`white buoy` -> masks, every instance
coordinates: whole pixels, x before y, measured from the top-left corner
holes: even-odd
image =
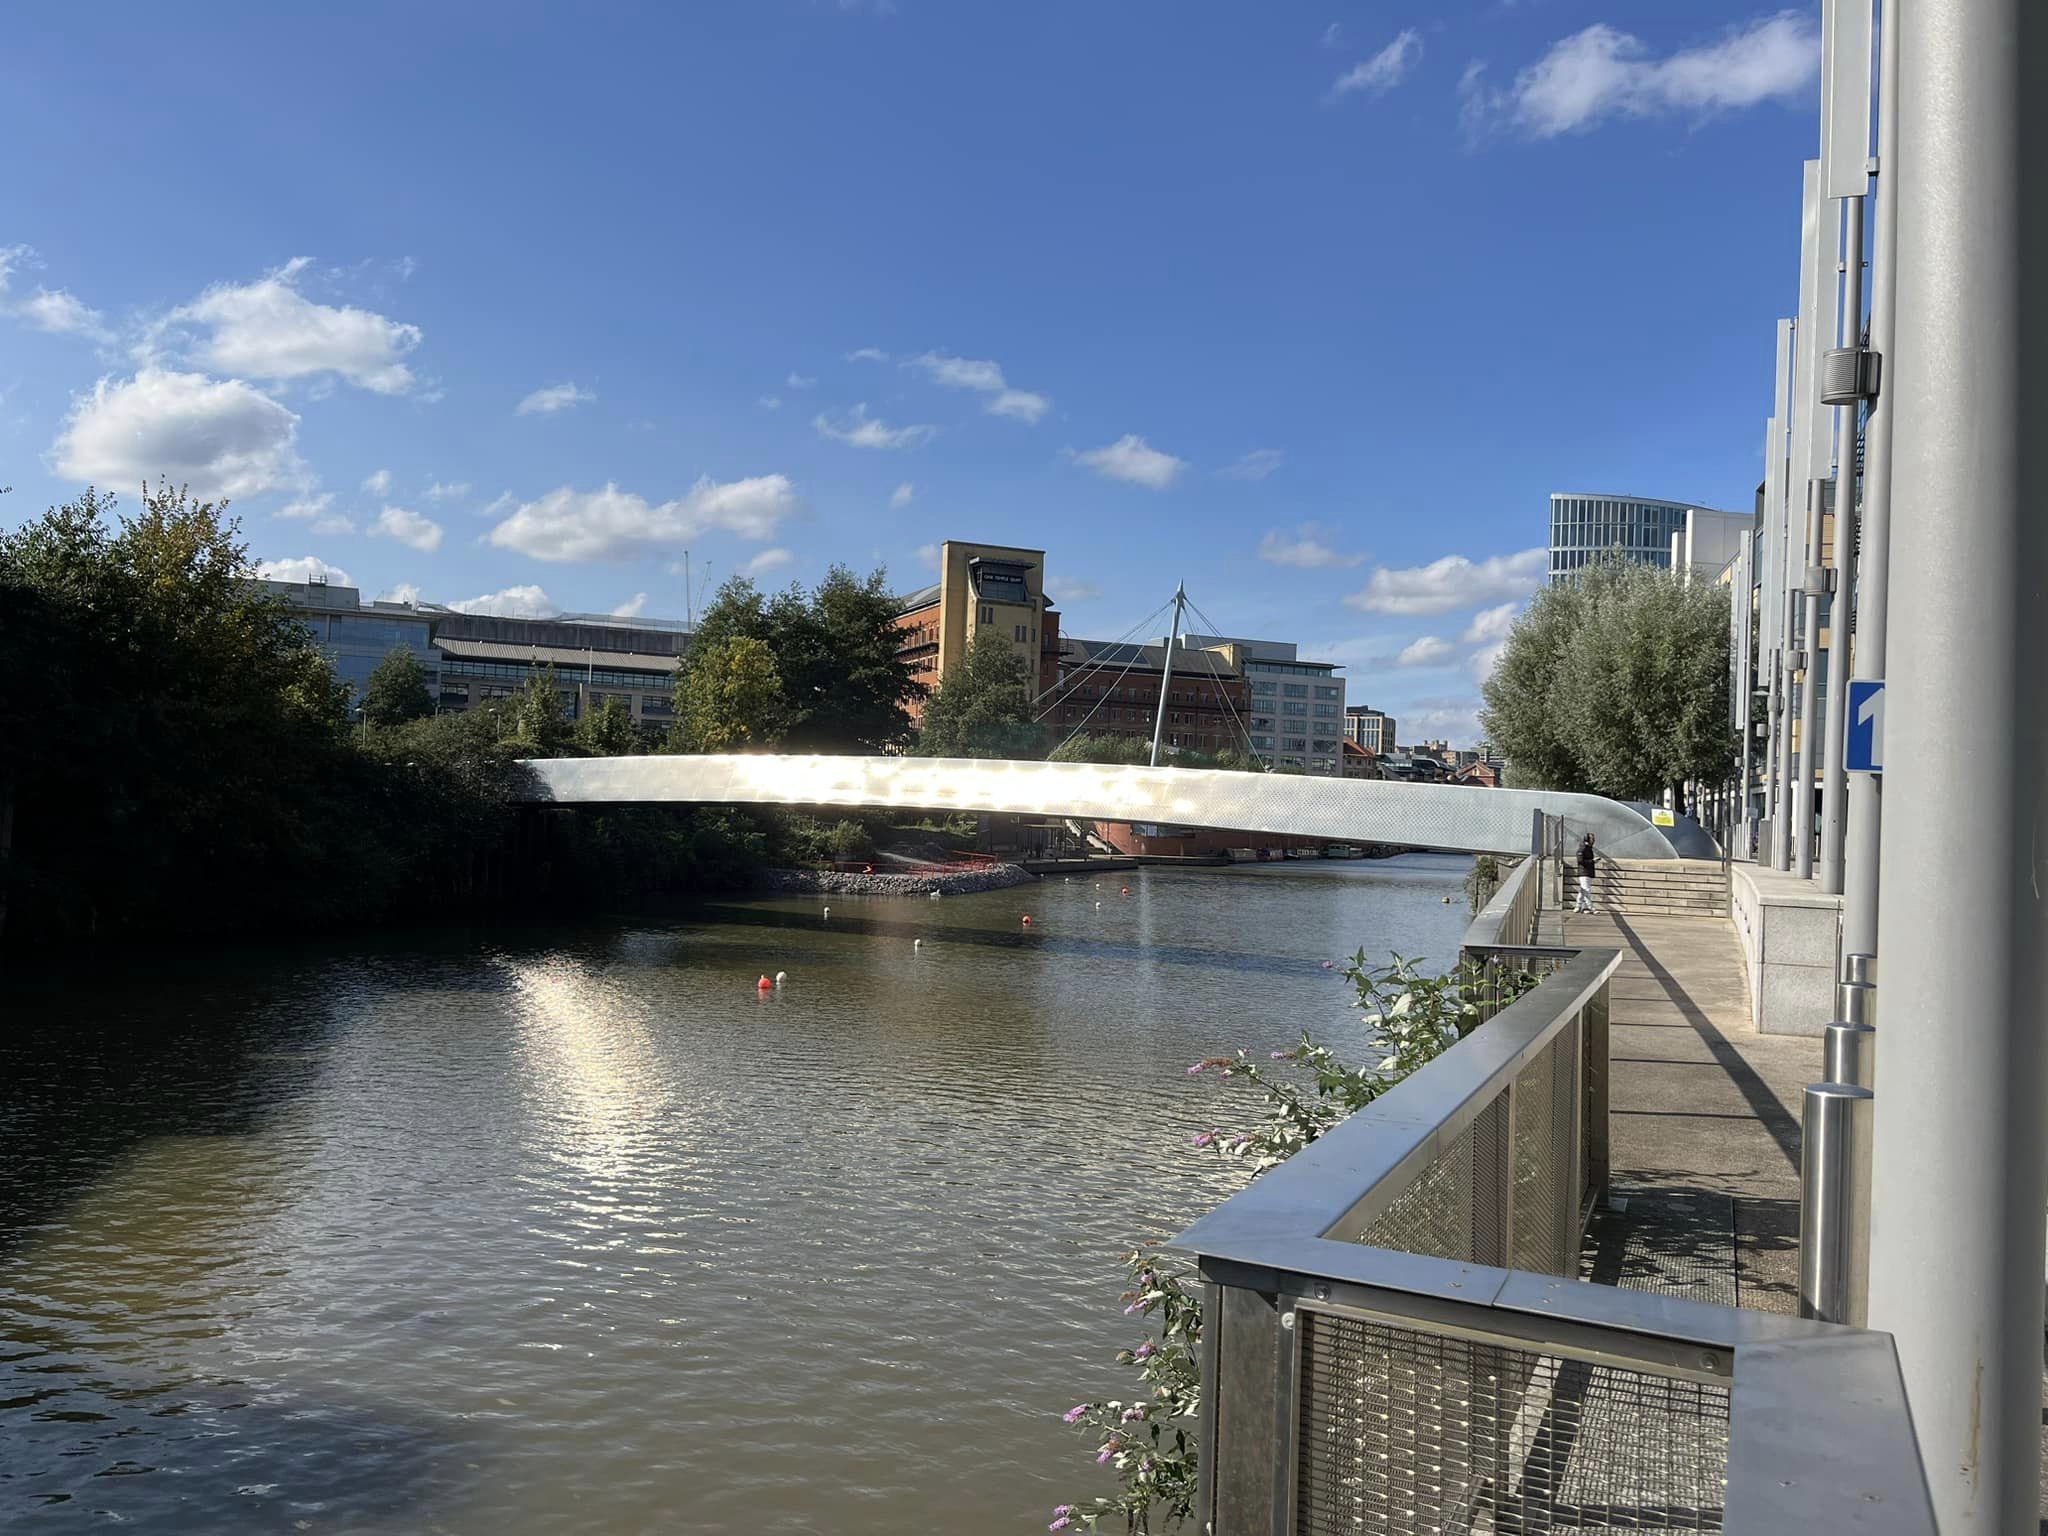
[[[779,971],[775,974],[774,981],[775,985],[779,987],[785,983],[787,978],[786,972]]]
[[[921,937],[913,940],[913,946],[914,950],[921,950],[923,946],[923,942]]]
[[[829,918],[831,909],[828,905],[822,909],[822,915],[827,918]]]
[[[1099,900],[1094,903],[1095,910],[1100,910],[1102,903]]]

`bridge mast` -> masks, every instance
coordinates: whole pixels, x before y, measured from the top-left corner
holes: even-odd
[[[1173,661],[1180,637],[1183,613],[1186,601],[1184,583],[1177,584],[1170,637],[1167,644],[1150,757],[1150,766],[1158,767],[1161,747],[1161,737],[1168,699],[1168,691],[1172,676]]]

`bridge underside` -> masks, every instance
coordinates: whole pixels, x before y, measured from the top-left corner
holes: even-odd
[[[1338,842],[1501,853],[1528,853],[1537,811],[1565,819],[1574,836],[1590,830],[1603,854],[1617,858],[1679,858],[1672,834],[1630,806],[1592,795],[1242,772],[1020,761],[872,756],[793,756],[740,754],[530,760],[529,801],[542,804],[587,805],[720,804],[1023,814],[1313,837]]]

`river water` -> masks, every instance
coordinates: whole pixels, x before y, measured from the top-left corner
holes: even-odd
[[[1450,961],[1464,924],[1463,859],[1414,854],[1390,861],[1139,872],[945,900],[800,897],[724,902],[672,921],[397,938],[137,962],[126,975],[0,993],[0,1527],[186,1532],[731,1533],[1043,1530],[1052,1503],[1110,1488],[1061,1410],[1129,1385],[1109,1356],[1144,1334],[1119,1308],[1120,1254],[1135,1239],[1164,1237],[1243,1182],[1239,1168],[1188,1146],[1197,1128],[1240,1123],[1227,1084],[1185,1073],[1204,1054],[1288,1045],[1302,1028],[1355,1043],[1348,987],[1320,963],[1362,947]],[[758,997],[757,975],[778,970],[788,985]]]

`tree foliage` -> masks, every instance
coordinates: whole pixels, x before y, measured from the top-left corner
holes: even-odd
[[[1728,631],[1726,594],[1720,587],[1690,583],[1670,572],[1615,560],[1591,566],[1578,581],[1544,588],[1518,621],[1484,690],[1483,728],[1508,761],[1511,781],[1518,786],[1589,792],[1624,800],[1641,799],[1694,779],[1717,783],[1731,771],[1737,741],[1728,721]]]
[[[1067,738],[1047,754],[1047,761],[1119,765],[1143,765],[1150,761],[1150,742],[1138,736],[1105,732],[1100,734],[1084,733]]]
[[[578,751],[593,756],[618,756],[631,754],[643,744],[630,710],[619,698],[609,697],[588,709],[576,723],[573,740]]]
[[[1030,758],[1043,750],[1043,730],[1033,719],[1030,668],[1013,647],[990,630],[981,630],[972,638],[963,657],[944,675],[926,705],[915,746],[918,755],[993,758]]]
[[[778,745],[791,728],[792,716],[774,653],[767,641],[745,634],[731,634],[707,644],[693,643],[689,666],[679,676],[676,688],[677,735],[683,751],[726,752]]]
[[[910,668],[897,657],[900,636],[895,626],[896,606],[880,569],[863,578],[836,564],[813,590],[795,586],[766,598],[750,579],[736,577],[723,584],[697,624],[677,695],[680,716],[683,685],[698,666],[724,657],[722,647],[736,638],[758,641],[768,648],[784,699],[782,715],[770,738],[796,751],[847,753],[882,750],[901,743],[909,729],[908,705],[919,692]]]
[[[521,688],[500,706],[500,721],[505,743],[521,757],[549,758],[565,755],[574,738],[574,727],[551,665],[529,673]]]
[[[426,670],[412,650],[401,646],[388,653],[370,673],[361,703],[361,713],[373,727],[393,727],[432,715],[435,707],[427,682]]]

